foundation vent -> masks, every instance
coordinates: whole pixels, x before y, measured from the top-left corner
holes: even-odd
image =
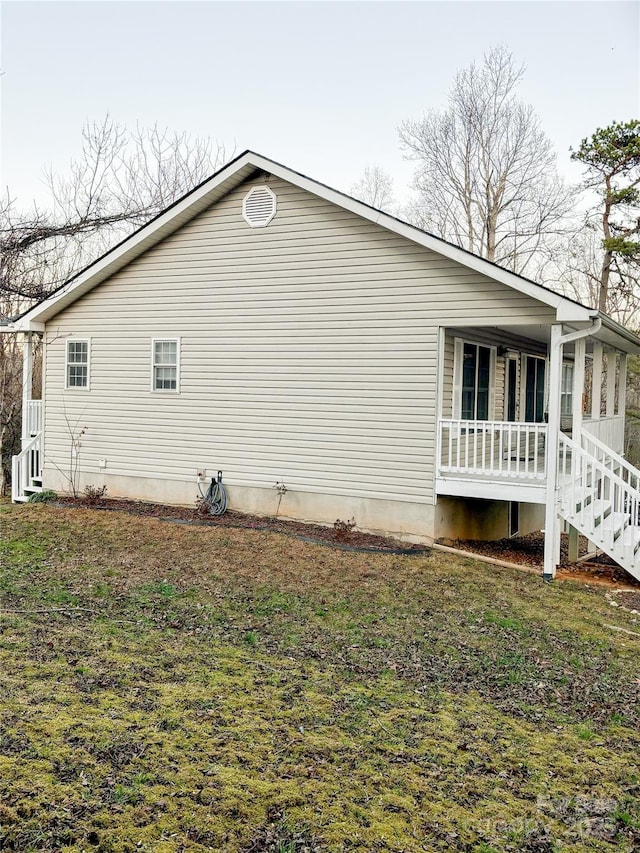
[[[243,200],[243,217],[248,224],[253,228],[264,227],[268,225],[274,217],[276,213],[276,196],[267,186],[259,186],[252,188]]]

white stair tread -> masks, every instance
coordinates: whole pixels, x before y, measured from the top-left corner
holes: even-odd
[[[611,508],[611,503],[608,501],[598,499],[587,504],[578,515],[581,515],[588,519],[600,519],[609,515]]]
[[[624,547],[632,547],[635,551],[640,545],[640,527],[629,526],[624,531],[621,540]]]
[[[629,520],[627,513],[615,512],[607,516],[602,523],[603,530],[609,531],[613,531],[614,535],[621,533],[628,524]]]

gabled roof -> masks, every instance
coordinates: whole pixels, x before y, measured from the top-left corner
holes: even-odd
[[[271,174],[337,205],[481,274],[500,282],[555,309],[558,322],[588,323],[598,316],[616,337],[620,334],[636,347],[640,347],[640,340],[606,316],[452,244],[252,151],[245,151],[213,175],[72,278],[41,302],[13,322],[12,327],[15,331],[41,331],[45,322],[156,244],[170,235],[239,185],[261,171]]]

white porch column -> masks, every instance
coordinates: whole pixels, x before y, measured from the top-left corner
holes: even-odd
[[[592,388],[592,400],[591,415],[592,419],[599,419],[601,415],[602,376],[602,344],[599,342],[594,342],[593,351]]]
[[[33,356],[32,333],[28,332],[24,334],[23,343],[23,366],[22,389],[22,437],[23,441],[30,438],[26,429],[28,422],[27,404],[32,398],[33,372]]]
[[[583,401],[585,378],[586,339],[582,338],[575,341],[574,346],[574,368],[572,394],[572,435],[573,441],[581,445],[582,424],[583,420]],[[578,530],[571,525],[569,529],[568,556],[569,561],[573,562],[577,561],[579,554],[579,537]],[[575,469],[573,473],[575,477]],[[573,465],[575,466],[575,459]]]
[[[621,351],[620,356],[619,370],[618,411],[619,415],[625,416],[626,406],[626,391],[627,369],[627,353],[622,353]]]
[[[612,418],[615,413],[615,396],[616,374],[616,351],[613,349],[607,349],[607,375],[606,418]]]
[[[574,441],[580,443],[583,417],[583,401],[585,377],[585,368],[586,340],[583,338],[575,341],[574,346],[574,368],[572,398],[572,436]]]
[[[547,484],[546,495],[544,559],[544,578],[549,581],[555,576],[560,554],[560,527],[556,504],[556,497],[560,416],[560,401],[563,347],[561,342],[562,326],[554,323],[551,328],[549,386],[548,426],[546,452],[546,480]]]

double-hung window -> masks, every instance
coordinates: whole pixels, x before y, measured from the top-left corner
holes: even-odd
[[[67,389],[81,389],[88,390],[89,386],[89,340],[82,340],[71,338],[66,341],[65,385]]]
[[[180,339],[153,339],[152,344],[152,391],[179,391],[179,369]]]
[[[495,348],[483,345],[456,339],[455,344],[454,379],[454,416],[466,420],[490,420],[493,416],[494,377],[495,371]]]
[[[574,364],[564,362],[562,366],[561,393],[561,416],[572,416]]]

